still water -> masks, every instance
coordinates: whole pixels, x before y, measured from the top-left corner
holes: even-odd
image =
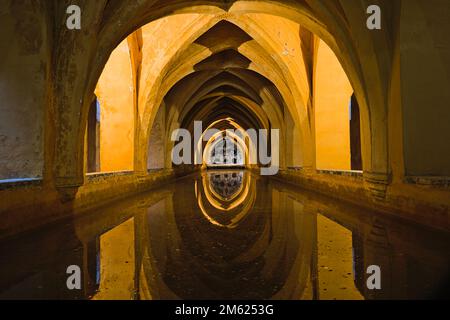
[[[293,299],[377,299],[448,298],[450,237],[448,233],[432,230],[316,194],[244,171],[210,171],[184,178],[172,184],[139,196],[99,209],[78,219],[49,227],[0,243],[1,274],[0,281],[0,299]],[[367,268],[372,265],[380,266],[381,290],[369,290],[367,286]],[[81,290],[68,290],[67,283],[69,266],[79,266]]]

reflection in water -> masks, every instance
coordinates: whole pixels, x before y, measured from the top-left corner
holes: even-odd
[[[250,212],[253,207],[256,195],[255,188],[255,181],[249,173],[238,172],[228,173],[212,172],[214,173],[203,174],[201,180],[195,181],[195,195],[198,208],[202,214],[212,225],[222,227],[231,228],[235,228],[246,215]],[[192,198],[192,193],[187,193],[186,197]]]
[[[304,192],[283,184],[242,171],[207,171],[198,176],[183,179],[172,185],[146,195],[133,198],[79,219],[69,224],[53,227],[0,244],[0,252],[2,259],[2,276],[0,280],[0,298],[130,299],[372,299],[446,297],[449,261],[449,234],[427,230],[340,202]],[[82,267],[83,287],[82,291],[68,291],[66,285],[66,267],[74,264]],[[373,291],[366,289],[367,266],[380,265],[382,272],[382,290]]]

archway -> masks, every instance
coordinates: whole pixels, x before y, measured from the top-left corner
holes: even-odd
[[[124,7],[120,4],[106,6],[107,13],[99,31],[98,50],[92,51],[91,57],[98,62],[88,72],[82,65],[77,68],[77,74],[85,73],[90,80],[83,87],[83,96],[90,96],[94,85],[106,58],[117,43],[133,29],[157,18],[171,14],[188,13],[220,14],[225,12],[229,15],[263,13],[284,17],[301,24],[319,36],[329,44],[338,57],[347,73],[354,88],[361,108],[362,119],[363,161],[367,172],[383,175],[388,173],[386,146],[385,109],[383,105],[384,97],[383,88],[377,87],[369,91],[365,86],[371,82],[366,80],[369,68],[371,81],[375,78],[380,79],[382,73],[380,69],[388,63],[375,64],[371,63],[361,63],[358,49],[354,47],[352,37],[345,29],[343,22],[338,19],[339,15],[329,15],[340,8],[326,6],[320,1],[313,2],[307,1],[309,6],[295,2],[288,2],[268,1],[254,2],[238,1],[225,4],[217,2],[216,6],[208,2],[197,1],[194,6],[189,2],[185,1],[171,2],[158,7],[144,1],[143,6]],[[80,105],[63,101],[59,106],[70,106],[63,111],[60,116],[65,117],[72,123],[69,130],[61,133],[57,140],[62,152],[57,155],[56,168],[58,179],[60,186],[80,185],[80,165],[79,156],[71,157],[66,168],[59,166],[60,160],[67,160],[67,154],[75,155],[79,153],[81,139],[77,129],[84,121],[86,112],[81,112],[82,117],[70,116]],[[113,16],[116,22],[118,17],[124,22],[120,26],[111,22]],[[377,41],[369,44],[384,47],[383,42]],[[76,137],[75,143],[69,141],[69,136]],[[373,136],[377,136],[377,143],[373,143]],[[376,60],[378,56],[363,59]],[[86,35],[84,40],[93,35]],[[141,134],[139,139],[146,136]],[[365,67],[363,71],[361,65]]]

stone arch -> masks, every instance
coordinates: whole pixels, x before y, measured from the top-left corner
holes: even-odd
[[[267,77],[271,76],[270,78],[279,73],[280,73],[279,77],[275,85],[277,87],[279,86],[283,93],[281,94],[286,101],[285,106],[292,106],[289,111],[293,113],[293,119],[299,119],[294,123],[296,123],[305,122],[305,120],[300,120],[297,115],[297,110],[304,110],[302,118],[305,119],[307,118],[306,113],[305,115],[306,109],[303,105],[299,106],[295,106],[299,103],[305,99],[300,97],[297,98],[293,97],[291,91],[296,91],[295,86],[290,88],[288,84],[289,80],[294,78],[293,74],[289,76],[285,73],[290,73],[289,69],[286,65],[283,67],[284,71],[275,71],[268,74],[264,70],[258,71]],[[160,90],[160,98],[154,98],[151,102],[147,101],[144,113],[143,122],[143,131],[147,130],[152,127],[152,123],[154,116],[157,112],[156,106],[159,105],[159,101],[168,89],[174,84],[176,80],[172,80],[172,82],[166,83],[164,85],[166,89],[162,90],[156,86],[152,84],[153,88]],[[182,67],[178,65],[172,69],[176,69],[176,72],[170,71],[172,73],[167,76],[170,78],[179,79],[192,71],[191,65],[197,62],[200,63],[205,60],[199,58],[194,62],[190,62],[190,59],[194,56],[200,56],[197,52],[195,54],[191,54],[191,56],[184,57],[182,54],[175,54],[174,58],[179,58],[181,56],[187,61],[183,64],[188,67]],[[278,59],[278,62],[271,57],[278,55],[278,53],[269,47],[267,54],[265,49],[259,46],[258,47],[259,51],[255,49],[255,54],[252,55],[257,57],[262,56],[266,56],[267,65],[270,65],[272,70],[280,66],[278,65],[286,63]],[[303,126],[300,126],[299,131],[303,130],[304,132],[302,134],[303,138],[299,139],[301,141],[308,141],[308,131],[304,130]],[[212,27],[216,28],[217,25],[226,23],[240,29],[239,25],[234,26],[235,25],[227,20],[221,20]],[[247,42],[252,39],[246,32],[246,30],[241,30],[242,36]],[[216,48],[207,45],[204,51],[211,52],[209,51],[215,52]],[[232,68],[233,69],[227,70],[228,73],[237,75],[236,71]],[[219,47],[224,45],[226,41],[218,41]],[[200,38],[211,32],[211,29],[206,30],[205,32]],[[144,132],[141,135],[143,140],[146,141],[146,133]],[[172,76],[173,72],[179,74],[178,76]],[[258,68],[248,68],[254,71]],[[166,65],[170,65],[175,63],[170,62]],[[244,57],[251,52],[246,52]],[[260,36],[258,37],[262,40],[264,37]],[[179,72],[179,70],[185,70],[185,72]],[[147,156],[139,156],[144,159]],[[212,58],[214,54],[210,56],[207,58]],[[221,71],[214,71],[214,73],[218,73]],[[209,77],[208,76],[205,71],[205,77]],[[152,97],[155,97],[155,94],[151,94]],[[235,85],[235,84],[230,82],[230,85]],[[303,145],[303,150],[307,149]],[[245,29],[249,29],[248,25]],[[205,54],[202,58],[206,58]],[[238,78],[238,82],[242,82]],[[162,77],[159,75],[158,79]],[[257,100],[256,93],[255,95],[254,95]],[[231,19],[228,16],[227,19]],[[219,54],[221,52],[219,48]],[[255,60],[252,58],[253,62]],[[210,24],[207,26],[210,27]],[[262,65],[265,63],[261,63]],[[144,145],[146,144],[144,141]]]
[[[198,86],[194,88],[190,87],[187,89],[180,84],[183,87],[174,89],[174,96],[168,94],[172,102],[166,101],[166,103],[176,106],[169,111],[169,130],[166,137],[171,137],[171,132],[179,127],[187,128],[186,117],[192,122],[197,115],[204,114],[197,119],[203,119],[208,113],[208,111],[225,97],[231,101],[230,105],[237,104],[244,106],[244,110],[250,110],[253,115],[250,117],[258,120],[255,128],[263,128],[267,129],[274,128],[279,128],[281,131],[282,142],[280,148],[284,151],[284,133],[285,127],[282,113],[279,109],[284,107],[284,102],[276,98],[276,89],[271,94],[270,90],[254,90],[261,91],[260,95],[251,93],[253,90],[249,86],[250,92],[245,88],[250,85],[244,84],[250,82],[259,87],[258,81],[250,81],[242,82],[240,78],[236,78],[234,82],[226,78],[218,78],[212,75],[208,78],[213,81],[209,83],[207,78],[202,80],[206,82],[203,84],[191,75],[185,80]],[[236,86],[223,87],[224,83],[236,84],[237,82],[241,82],[241,87],[243,91],[235,90]],[[236,112],[231,111],[229,116]],[[255,78],[260,75],[254,74]],[[190,128],[191,133],[194,130]],[[205,90],[205,83],[207,86]],[[180,92],[181,96],[177,93]]]
[[[307,5],[293,1],[263,1],[259,2],[235,1],[225,3],[221,1],[171,1],[164,4],[152,1],[143,1],[132,6],[126,1],[119,3],[111,3],[103,9],[100,5],[92,6],[94,12],[103,12],[101,23],[95,14],[89,22],[98,27],[83,35],[70,36],[63,30],[59,36],[61,38],[58,63],[58,69],[65,70],[75,68],[75,72],[70,75],[74,79],[83,79],[83,83],[76,81],[70,85],[68,76],[58,73],[55,81],[63,83],[56,88],[55,102],[58,108],[57,124],[61,130],[56,140],[57,149],[61,151],[56,156],[55,167],[56,185],[63,187],[79,186],[83,182],[82,171],[82,134],[80,128],[84,128],[87,118],[87,103],[104,64],[110,53],[125,36],[138,27],[158,18],[174,14],[191,12],[198,13],[247,13],[251,12],[264,13],[281,16],[300,23],[327,42],[341,61],[355,89],[362,113],[366,115],[363,126],[364,162],[368,171],[377,175],[387,176],[389,170],[387,162],[386,119],[385,101],[382,96],[382,89],[375,90],[369,100],[367,86],[374,83],[366,79],[375,75],[378,80],[383,77],[384,68],[388,62],[385,58],[380,64],[373,63],[374,57],[366,63],[365,48],[357,50],[355,41],[346,26],[341,14],[335,14],[335,8],[323,1],[306,0]],[[78,44],[84,43],[88,45],[70,52],[74,46],[62,49],[63,45],[67,45],[68,41]],[[383,46],[384,40],[379,38],[368,42],[371,48]],[[366,34],[362,29],[355,38],[361,40]],[[354,24],[360,21],[355,19],[350,22]],[[73,93],[70,99],[67,93],[71,91]],[[79,66],[75,64],[83,60]],[[373,141],[376,134],[377,142]],[[361,65],[366,65],[364,71]]]

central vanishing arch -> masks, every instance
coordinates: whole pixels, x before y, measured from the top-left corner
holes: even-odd
[[[55,107],[55,120],[56,126],[54,172],[56,186],[62,188],[78,187],[84,183],[83,160],[84,136],[89,106],[97,82],[110,54],[118,44],[136,29],[150,22],[163,17],[185,13],[196,13],[216,16],[216,20],[229,20],[239,24],[239,15],[248,14],[267,14],[282,17],[298,23],[325,41],[336,54],[347,74],[353,87],[361,109],[363,168],[370,176],[370,180],[386,182],[389,172],[387,149],[387,90],[386,85],[390,67],[390,39],[387,35],[371,33],[365,26],[364,13],[366,9],[361,2],[361,11],[356,10],[354,5],[347,7],[344,3],[321,0],[283,1],[139,1],[123,0],[112,2],[89,2],[84,9],[83,32],[76,33],[61,29],[57,37],[58,47],[54,53],[57,61],[54,76],[54,85],[52,100]],[[309,102],[305,107],[304,118],[300,117],[301,128],[312,128],[312,106]],[[147,120],[137,117],[137,131],[147,130],[152,121],[151,114]],[[60,2],[55,9],[63,11],[65,3]],[[249,31],[255,39],[258,32]],[[203,33],[199,29],[199,34],[193,35],[193,39]],[[239,26],[251,30],[251,26]],[[68,74],[61,70],[72,70]],[[213,26],[215,21],[208,22]],[[294,107],[288,103],[288,108]],[[288,87],[291,91],[296,88]],[[283,70],[283,65],[278,64]]]

